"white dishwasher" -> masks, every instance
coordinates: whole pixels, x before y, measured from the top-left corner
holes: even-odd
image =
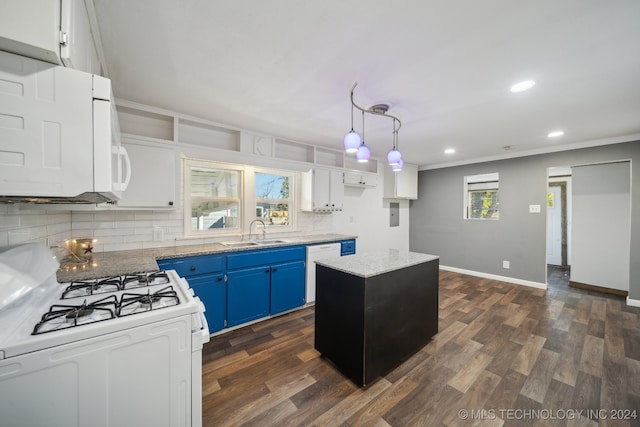
[[[323,259],[341,257],[341,243],[330,243],[326,244],[310,245],[306,247],[306,303],[309,304],[316,301],[316,266],[315,261]]]

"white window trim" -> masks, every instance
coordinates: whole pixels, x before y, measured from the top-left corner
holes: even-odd
[[[251,231],[261,233],[260,226],[254,226],[254,230],[250,230],[251,223],[255,218],[256,199],[255,194],[255,172],[276,175],[281,175],[289,177],[289,224],[285,226],[277,226],[267,227],[267,233],[283,233],[296,231],[298,205],[297,188],[297,183],[299,179],[299,173],[295,171],[264,167],[218,162],[184,157],[183,162],[183,176],[184,186],[183,190],[184,208],[184,221],[183,226],[185,238],[232,237],[248,236]],[[239,193],[239,224],[237,228],[229,229],[191,230],[191,211],[192,207],[191,186],[191,168],[202,168],[234,170],[240,172]]]
[[[246,167],[247,185],[247,192],[245,200],[247,207],[251,206],[251,213],[246,215],[247,223],[246,229],[249,234],[249,225],[255,218],[255,209],[257,206],[257,201],[255,195],[255,173],[261,173],[273,175],[280,175],[289,177],[289,224],[286,226],[267,226],[267,233],[278,233],[291,232],[296,230],[296,213],[298,209],[298,203],[296,182],[299,178],[299,173],[295,171],[264,167]]]
[[[185,237],[190,238],[199,237],[204,238],[209,237],[232,236],[238,236],[242,234],[243,226],[243,220],[245,208],[243,200],[243,195],[245,191],[244,167],[240,165],[229,164],[197,159],[183,158],[184,196],[184,224],[183,228]],[[239,206],[239,216],[238,227],[229,229],[191,230],[191,211],[192,207],[191,186],[191,168],[205,168],[221,170],[231,170],[239,172],[240,178],[238,194]],[[234,198],[228,198],[228,200],[237,200]]]
[[[465,176],[464,179],[463,202],[463,219],[467,220],[496,221],[500,219],[500,208],[498,205],[498,218],[472,218],[469,214],[469,194],[471,191],[484,190],[495,190],[498,194],[499,198],[499,172],[491,173]]]

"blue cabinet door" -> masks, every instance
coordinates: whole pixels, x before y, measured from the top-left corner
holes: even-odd
[[[228,326],[233,326],[253,320],[268,316],[270,305],[270,282],[271,268],[267,266],[265,267],[258,267],[233,271],[228,273],[228,297],[227,302]]]
[[[214,275],[206,275],[189,278],[188,281],[195,293],[201,300],[205,307],[205,313],[210,333],[216,332],[224,328],[227,317],[227,284],[224,280],[224,274],[216,274]]]
[[[305,299],[305,265],[304,261],[296,261],[287,263],[277,264],[271,267],[271,305],[270,310],[271,314],[275,314],[304,305]]]
[[[357,253],[356,252],[356,243],[355,239],[349,239],[351,240],[347,240],[341,241],[341,256],[349,255]]]

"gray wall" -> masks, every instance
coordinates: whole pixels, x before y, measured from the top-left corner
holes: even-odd
[[[570,166],[620,160],[632,160],[630,272],[629,298],[640,301],[640,142],[625,143],[468,165],[423,171],[419,172],[418,200],[410,202],[410,250],[438,255],[442,265],[541,283],[546,283],[546,216],[547,168],[554,166]],[[496,221],[463,220],[463,176],[493,172],[500,173],[500,219]],[[530,204],[540,204],[543,212],[537,214],[529,214],[528,209]],[[510,270],[502,269],[502,260],[510,260]]]

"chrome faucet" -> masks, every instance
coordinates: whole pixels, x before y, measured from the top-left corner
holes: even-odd
[[[254,219],[250,224],[249,240],[251,240],[252,234],[252,227],[254,223],[259,222],[263,225],[263,230],[262,232],[263,236],[263,240],[266,240],[266,227],[265,222],[259,219]]]

